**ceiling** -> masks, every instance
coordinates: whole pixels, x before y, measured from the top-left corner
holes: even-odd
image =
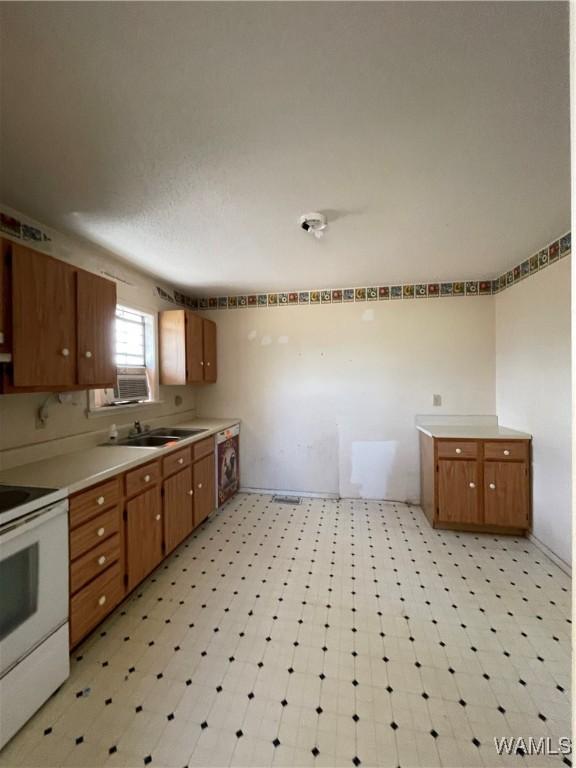
[[[198,294],[257,291],[487,277],[513,265],[570,228],[568,4],[547,2],[92,3],[2,3],[2,84],[1,201],[53,227],[103,245],[143,269]],[[321,241],[298,229],[299,215],[312,210],[327,212],[330,225]]]

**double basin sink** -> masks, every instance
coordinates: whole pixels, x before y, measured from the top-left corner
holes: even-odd
[[[206,429],[189,429],[169,427],[160,427],[141,434],[138,434],[118,440],[113,443],[109,442],[104,445],[129,446],[147,448],[156,448],[164,446],[170,443],[179,441],[207,431]]]

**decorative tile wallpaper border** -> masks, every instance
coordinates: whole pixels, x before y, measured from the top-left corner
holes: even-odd
[[[175,291],[171,295],[159,286],[156,290],[159,296],[167,301],[194,309],[232,309],[250,307],[268,307],[376,301],[487,295],[494,295],[529,277],[570,254],[571,250],[571,233],[567,233],[513,268],[495,278],[482,281],[459,281],[424,283],[416,283],[330,289],[323,289],[194,298]]]
[[[27,242],[50,242],[51,238],[39,228],[23,223],[18,219],[1,212],[0,213],[0,231]]]

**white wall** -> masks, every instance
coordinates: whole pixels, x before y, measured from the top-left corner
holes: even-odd
[[[88,442],[100,440],[114,421],[119,427],[139,419],[146,422],[165,416],[189,414],[194,408],[194,387],[159,387],[159,404],[115,412],[110,415],[87,418],[86,411],[87,401],[85,392],[74,393],[71,403],[63,404],[51,401],[48,411],[48,421],[45,428],[39,429],[36,423],[36,412],[46,398],[47,394],[22,394],[0,395],[0,468],[5,468],[59,453],[75,450]],[[105,272],[116,277],[118,302],[152,312],[174,306],[163,301],[155,294],[156,281],[138,270],[125,264],[103,249],[76,238],[67,237],[3,205],[2,210],[28,224],[38,226],[53,239],[47,243],[23,243],[98,274]],[[176,395],[182,399],[178,406],[175,401]]]
[[[415,415],[430,412],[490,414],[495,412],[493,297],[451,298],[217,311],[209,314],[218,323],[219,383],[197,392],[197,405],[201,415],[226,414],[242,418],[241,476],[245,487],[339,494],[345,497],[382,498],[418,501],[419,497],[419,462]],[[442,394],[443,408],[432,408],[432,393]]]
[[[533,434],[533,534],[562,559],[569,563],[571,555],[571,354],[570,259],[565,259],[495,296],[496,336],[496,407],[500,422],[509,427],[527,431]]]

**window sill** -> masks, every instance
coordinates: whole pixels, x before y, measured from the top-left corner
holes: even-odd
[[[141,403],[137,403],[120,405],[110,405],[93,408],[87,408],[86,413],[87,418],[96,418],[102,416],[108,416],[113,413],[145,408],[152,406],[156,406],[165,402],[164,400],[150,400]]]

